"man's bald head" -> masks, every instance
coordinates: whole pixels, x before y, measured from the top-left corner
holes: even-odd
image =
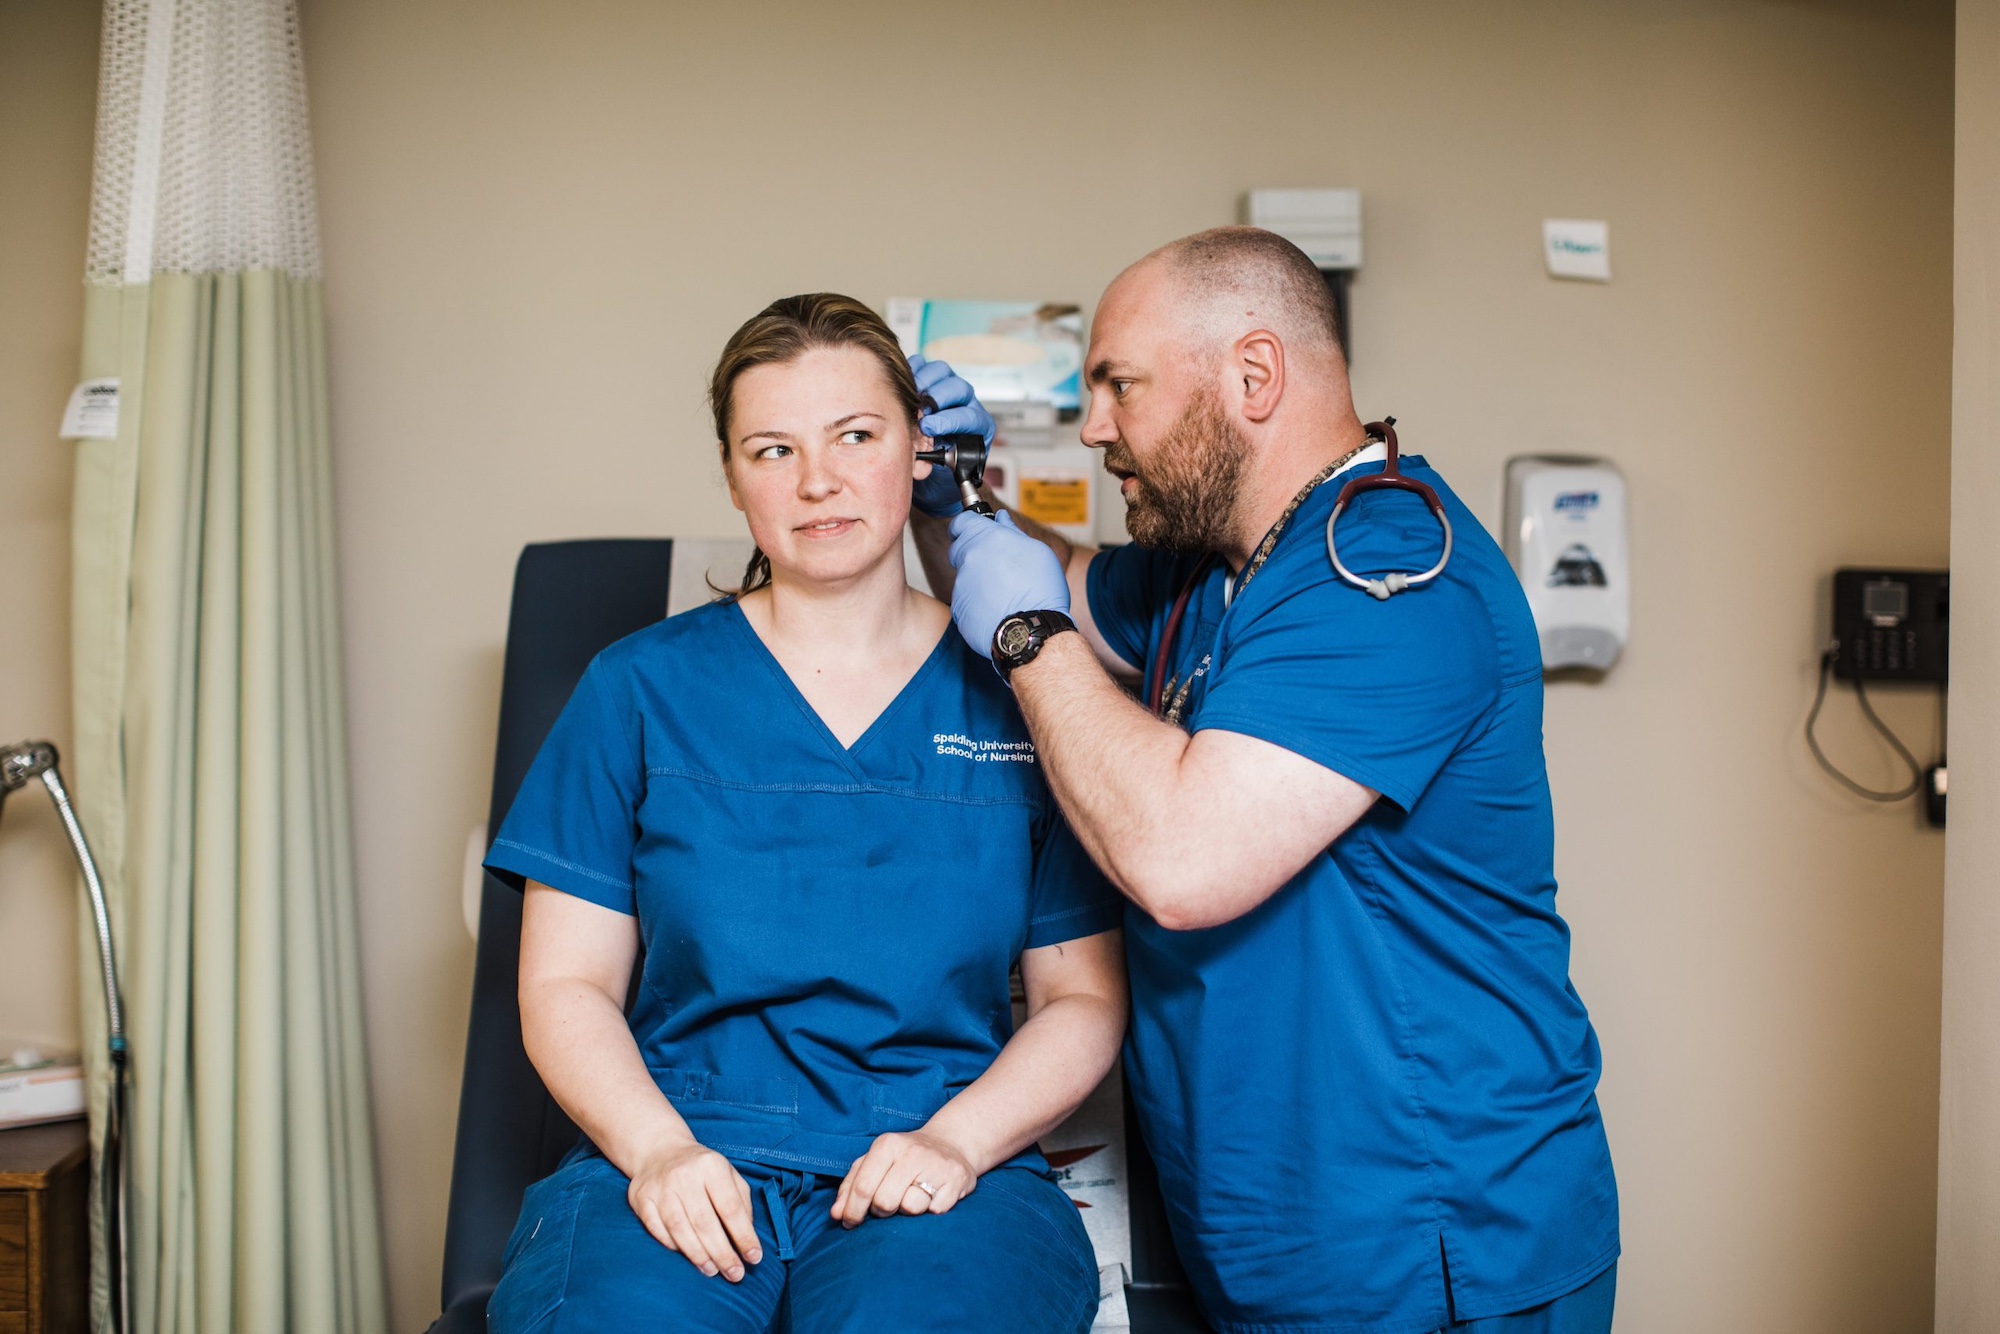
[[[1102,448],[1128,504],[1128,529],[1142,546],[1245,554],[1311,473],[1356,448],[1363,438],[1336,333],[1335,303],[1322,275],[1299,249],[1274,233],[1246,226],[1204,231],[1161,248],[1124,271],[1103,294],[1093,318],[1084,374],[1090,405],[1079,432],[1084,444]]]
[[[1187,333],[1202,341],[1225,345],[1255,328],[1270,329],[1295,353],[1339,356],[1336,306],[1324,276],[1299,248],[1274,232],[1246,225],[1206,230],[1168,244],[1136,263],[1122,277],[1162,281],[1188,323]]]

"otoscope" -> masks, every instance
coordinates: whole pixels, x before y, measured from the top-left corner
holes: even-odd
[[[990,447],[980,434],[952,434],[937,437],[934,448],[917,451],[916,459],[948,468],[958,484],[962,500],[967,510],[993,519],[995,510],[980,497],[979,493]]]

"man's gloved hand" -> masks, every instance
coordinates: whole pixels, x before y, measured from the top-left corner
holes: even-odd
[[[908,358],[920,391],[931,397],[937,409],[919,419],[919,430],[927,437],[960,434],[979,434],[990,448],[996,430],[992,417],[977,400],[969,383],[954,373],[948,363],[913,355]],[[926,476],[913,485],[913,505],[923,513],[946,519],[964,509],[956,480],[948,469],[933,464]]]
[[[1050,547],[1019,530],[1011,514],[1003,510],[991,518],[964,510],[951,522],[952,543],[949,556],[957,575],[952,596],[952,616],[957,627],[972,649],[990,660],[994,636],[1002,620],[1020,611],[1052,610],[1067,613],[1070,603],[1069,585],[1062,564]]]

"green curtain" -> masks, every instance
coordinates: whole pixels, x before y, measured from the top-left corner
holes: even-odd
[[[325,385],[324,320],[318,281],[265,269],[237,273],[155,273],[149,282],[88,287],[83,374],[121,379],[118,438],[79,443],[74,506],[75,788],[115,906],[131,1047],[129,1286],[134,1331],[178,1334],[229,1330],[374,1332],[386,1324],[356,947]],[[102,1233],[99,1237],[97,1325],[104,1328]],[[85,987],[98,1051],[104,1017]]]

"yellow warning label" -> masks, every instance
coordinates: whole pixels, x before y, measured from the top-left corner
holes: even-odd
[[[1076,525],[1089,523],[1089,482],[1087,478],[1039,478],[1023,476],[1020,482],[1020,512],[1034,521],[1050,525]]]

